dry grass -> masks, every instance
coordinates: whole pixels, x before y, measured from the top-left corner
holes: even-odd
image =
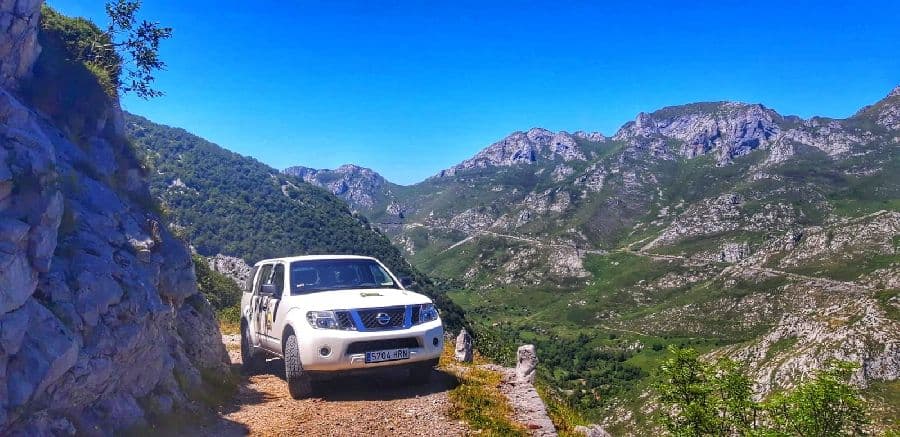
[[[448,393],[451,404],[450,414],[453,418],[465,421],[474,433],[489,436],[528,436],[527,430],[521,425],[516,423],[512,420],[513,412],[506,397],[500,391],[501,375],[496,372],[481,368],[476,365],[488,362],[477,353],[473,364],[463,364],[455,362],[452,343],[448,341],[441,358],[441,368],[456,375],[459,380],[460,384]]]

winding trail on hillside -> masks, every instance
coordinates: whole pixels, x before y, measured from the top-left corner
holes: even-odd
[[[499,238],[509,239],[540,247],[544,247],[568,249],[575,250],[581,254],[605,254],[608,252],[601,249],[583,249],[573,245],[549,243],[536,239],[488,231],[478,231],[457,242],[446,248],[440,252],[442,254],[482,236],[487,235]]]
[[[729,274],[735,269],[742,269],[784,277],[798,281],[823,284],[830,286],[842,287],[855,292],[869,292],[874,290],[874,288],[854,282],[844,281],[822,277],[815,277],[762,266],[737,263],[726,267],[721,270],[717,276],[721,277]],[[697,260],[682,256],[654,254],[639,250],[635,251],[626,246],[615,251],[620,252],[628,253],[633,255],[647,257],[657,261],[670,261],[697,262]],[[708,262],[704,265],[712,264],[715,262]]]
[[[466,425],[450,417],[448,391],[457,385],[456,377],[436,370],[429,384],[411,387],[405,382],[405,375],[400,372],[372,377],[350,377],[320,386],[317,397],[295,401],[289,394],[283,374],[283,365],[281,359],[271,359],[260,373],[250,376],[242,376],[238,391],[234,397],[217,408],[217,416],[211,422],[187,430],[179,429],[171,434],[222,437],[253,435],[275,436],[318,435],[341,436],[378,435],[398,435],[402,436],[423,435],[460,436],[469,433]],[[222,337],[233,363],[240,366],[239,337],[227,335]]]

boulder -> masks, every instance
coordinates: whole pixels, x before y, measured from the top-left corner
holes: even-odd
[[[469,363],[473,361],[473,342],[472,338],[464,327],[456,338],[455,351],[455,358],[457,362]]]
[[[593,425],[581,426],[583,425],[576,426],[574,430],[576,434],[583,435],[587,437],[610,437],[611,435],[606,431],[601,426],[592,424]]]
[[[536,349],[534,345],[528,344],[519,347],[517,351],[516,380],[519,382],[524,382],[533,384],[535,379],[538,360],[536,353]]]

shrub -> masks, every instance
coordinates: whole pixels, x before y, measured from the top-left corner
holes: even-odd
[[[777,394],[765,402],[757,402],[752,399],[751,381],[739,364],[726,358],[712,364],[701,361],[696,351],[688,348],[670,347],[671,357],[660,367],[662,380],[655,388],[662,407],[660,422],[671,435],[684,436],[729,435],[786,435],[819,436],[857,435],[862,433],[867,421],[863,402],[857,390],[846,382],[856,365],[849,363],[837,362],[791,391]]]

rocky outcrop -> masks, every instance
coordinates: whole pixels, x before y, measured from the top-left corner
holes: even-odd
[[[210,268],[214,271],[221,273],[235,281],[238,285],[242,286],[246,283],[252,271],[252,267],[246,263],[243,259],[221,254],[206,258]]]
[[[586,426],[581,425],[574,427],[574,433],[582,435],[586,437],[610,437],[611,435],[604,428],[599,425],[590,425]]]
[[[848,361],[859,365],[851,380],[854,384],[864,387],[872,380],[893,381],[900,377],[900,323],[891,319],[871,297],[846,295],[844,290],[833,286],[828,289],[830,302],[814,302],[808,290],[813,285],[800,283],[790,289],[802,292],[794,295],[800,308],[804,303],[807,308],[784,316],[772,330],[751,345],[731,347],[718,351],[716,355],[726,355],[748,365],[757,384],[757,393],[761,396],[777,389],[793,386],[799,381],[826,367],[831,360]]]
[[[535,346],[530,344],[520,346],[517,350],[516,380],[520,382],[530,383],[534,383],[538,361]]]
[[[33,64],[40,52],[40,48],[37,41],[38,22],[42,0],[3,0],[0,4],[0,55],[0,86],[9,90],[18,88],[21,81],[29,76]]]
[[[758,104],[746,104],[731,102],[718,102],[714,103],[702,103],[673,107],[668,107],[652,113],[640,113],[636,119],[622,127],[613,138],[647,148],[661,148],[666,139],[676,140],[680,145],[677,151],[679,155],[689,158],[714,153],[719,164],[726,164],[736,157],[744,155],[758,148],[766,148],[779,133],[781,129],[778,123],[782,118],[778,113]]]
[[[191,407],[188,393],[203,390],[203,372],[227,372],[227,359],[210,306],[197,291],[192,262],[187,248],[170,234],[151,210],[153,203],[138,160],[122,137],[121,115],[113,101],[101,112],[97,124],[80,133],[77,144],[69,140],[70,135],[27,105],[22,97],[11,93],[38,51],[33,42],[40,2],[0,1],[0,38],[3,81],[0,96],[0,246],[0,434],[107,434],[155,415]]]
[[[462,170],[491,167],[502,167],[520,164],[529,164],[544,160],[551,160],[559,159],[563,161],[584,160],[585,156],[574,136],[565,132],[554,133],[545,129],[533,128],[526,132],[516,132],[484,149],[473,157],[455,166],[441,172],[438,177],[452,176]],[[592,136],[583,134],[587,137],[601,139],[602,135],[596,134]]]
[[[456,338],[454,357],[457,362],[467,363],[471,363],[473,359],[473,339],[464,327]]]
[[[513,420],[525,427],[529,435],[536,437],[550,437],[558,435],[556,428],[548,413],[547,407],[534,386],[532,382],[525,381],[518,379],[516,369],[503,367],[493,364],[480,365],[479,368],[499,373],[502,378],[498,388],[507,399],[513,413]]]
[[[351,164],[347,164],[333,170],[323,169],[314,169],[300,166],[290,167],[282,171],[286,174],[297,177],[309,183],[326,189],[346,201],[355,209],[368,209],[374,206],[387,182],[382,176],[370,169]]]

